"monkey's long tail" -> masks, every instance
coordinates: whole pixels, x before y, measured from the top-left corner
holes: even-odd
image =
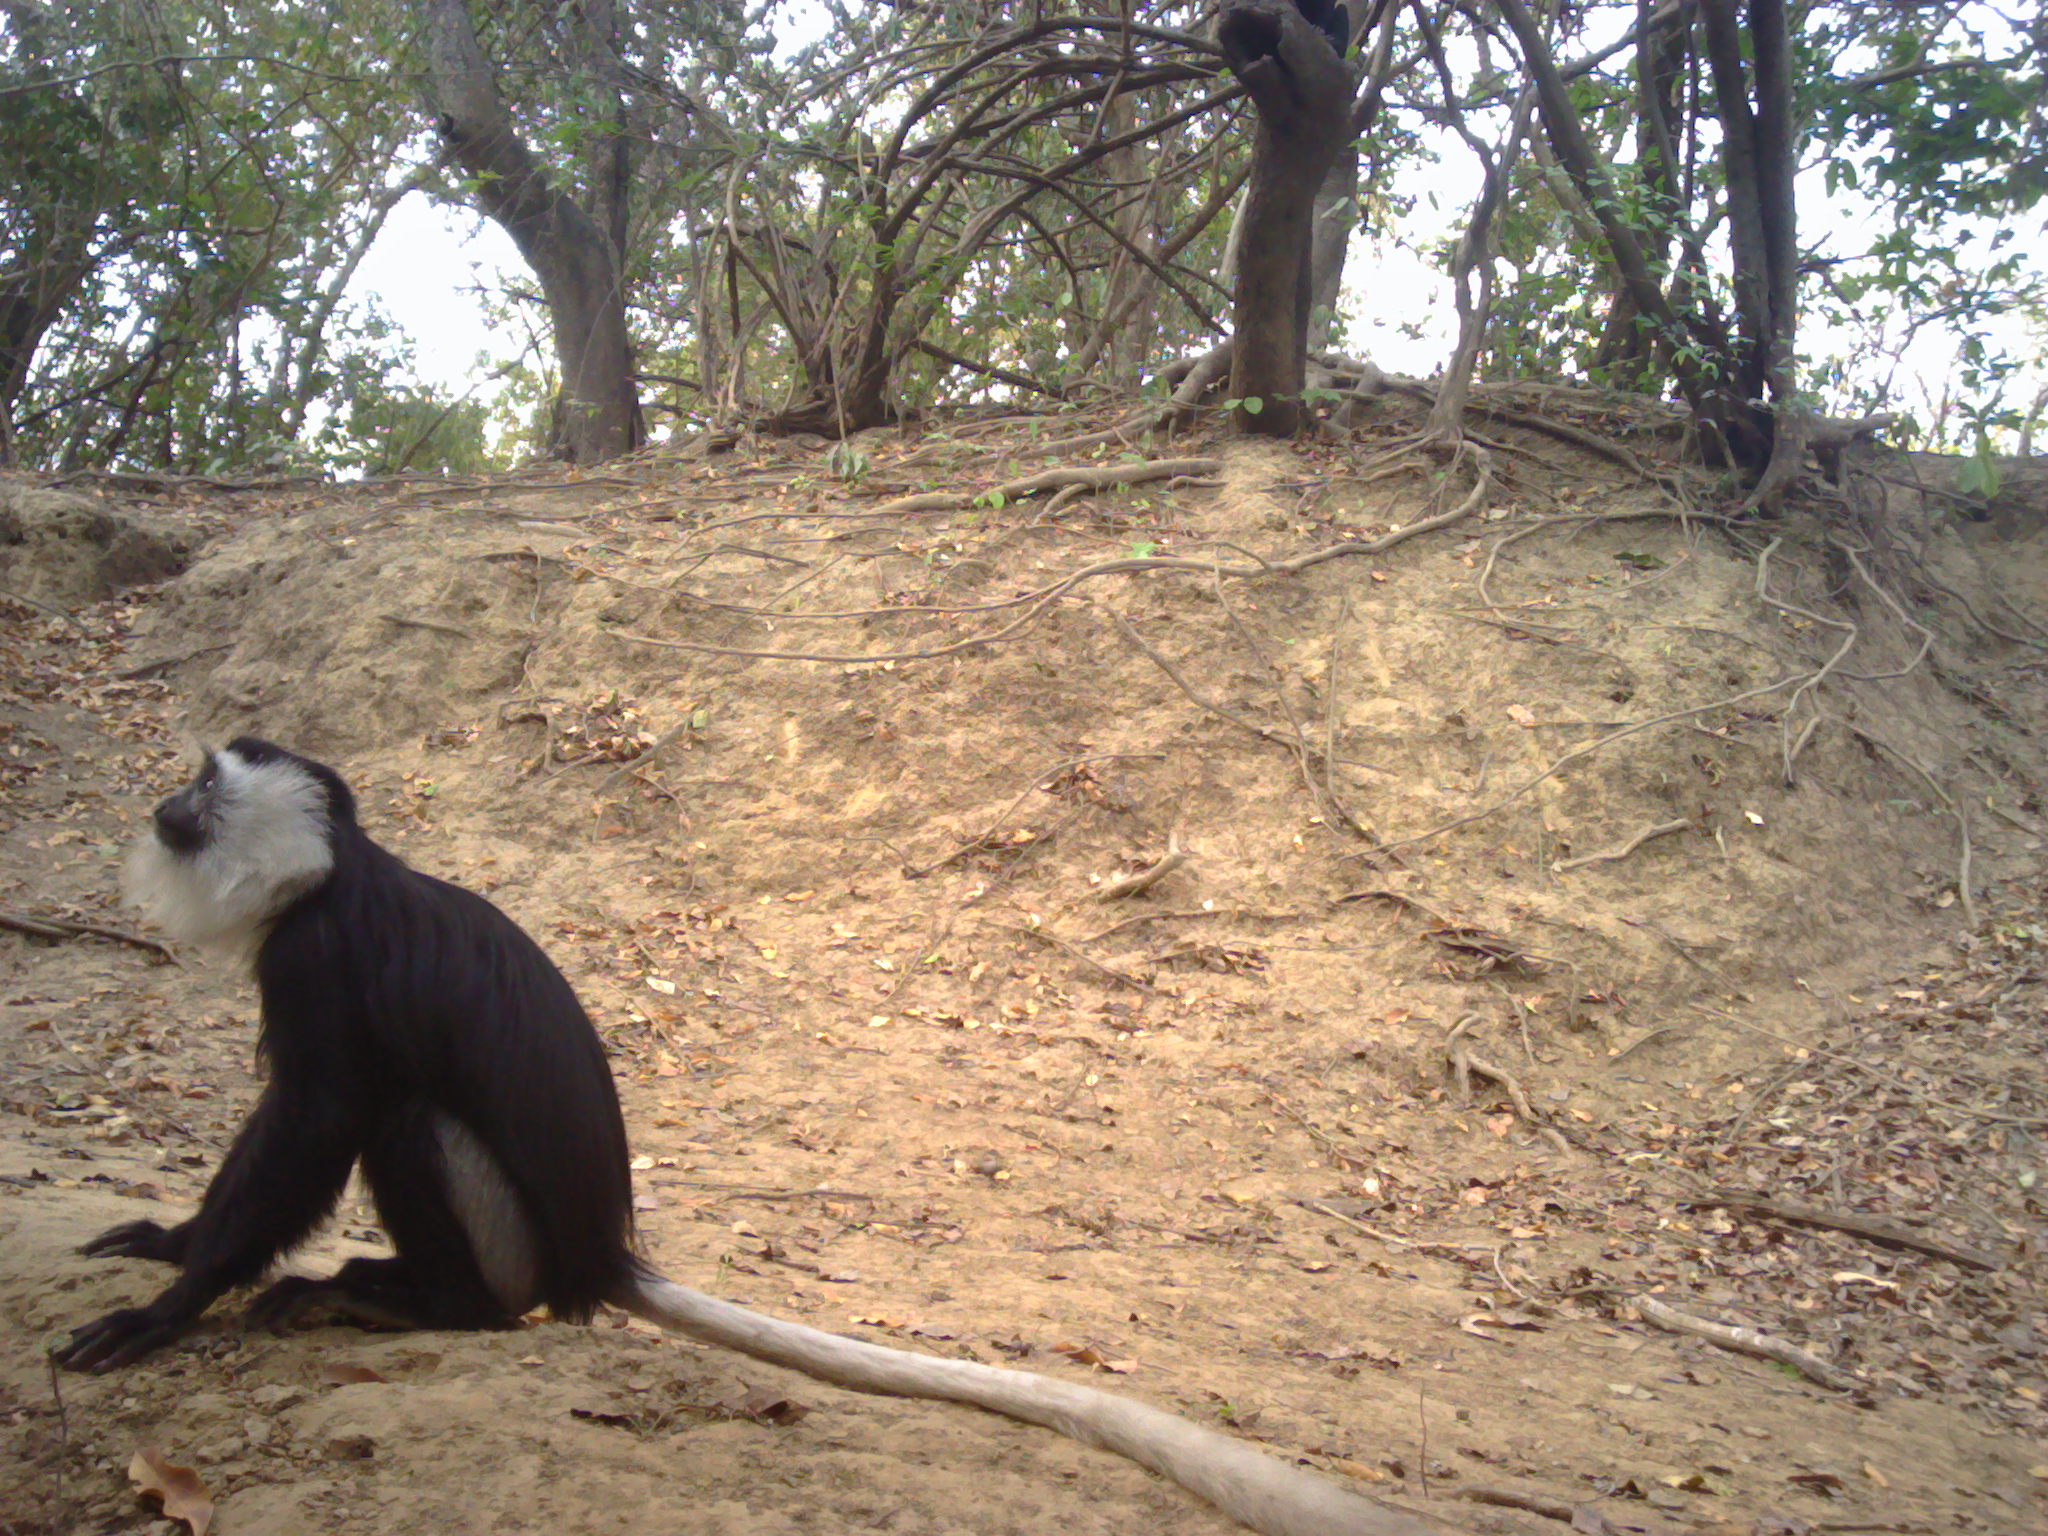
[[[621,1308],[665,1328],[854,1390],[875,1394],[954,1401],[1047,1427],[1084,1443],[1115,1451],[1187,1488],[1262,1536],[1444,1536],[1453,1529],[1366,1500],[1309,1471],[1289,1465],[1243,1443],[1132,1399],[1039,1375],[875,1345],[769,1317],[647,1273],[616,1299]]]

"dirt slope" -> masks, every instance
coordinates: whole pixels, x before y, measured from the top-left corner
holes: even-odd
[[[1106,1383],[1241,1431],[1471,1531],[1538,1531],[1581,1502],[1618,1527],[2036,1531],[2048,1517],[2043,1314],[2042,632],[2048,539],[2023,527],[1969,525],[1867,478],[1845,504],[1778,527],[1720,526],[1694,487],[1649,482],[1537,434],[1508,433],[1469,516],[1376,552],[1387,531],[1456,504],[1468,469],[1355,449],[1198,444],[1213,474],[935,510],[904,497],[988,488],[1057,463],[1001,427],[978,439],[877,435],[839,480],[820,445],[645,460],[604,475],[158,497],[150,515],[211,540],[182,577],[59,618],[0,600],[0,913],[116,924],[120,843],[181,768],[180,736],[256,730],[343,766],[374,833],[421,866],[486,891],[547,944],[601,1019],[628,1107],[647,1247],[677,1277],[822,1326]],[[142,1444],[200,1472],[224,1532],[628,1530],[1064,1533],[1226,1529],[1180,1493],[1109,1457],[965,1411],[865,1400],[630,1328],[536,1325],[516,1336],[244,1335],[229,1306],[189,1346],[115,1378],[49,1380],[41,1345],[158,1277],[67,1251],[105,1223],[195,1199],[251,1094],[252,996],[236,975],[112,941],[0,935],[0,1531],[144,1529],[125,1468]],[[1640,1321],[1631,1296],[1787,1338],[1856,1377],[1843,1391]],[[1720,1190],[1905,1225],[1918,1246],[1701,1200]],[[1174,849],[1185,858],[1139,896],[1097,898]],[[309,1265],[377,1237],[357,1207]],[[1257,567],[1349,541],[1356,551],[1283,576]]]

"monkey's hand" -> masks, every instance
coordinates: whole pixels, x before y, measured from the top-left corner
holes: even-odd
[[[96,1373],[122,1368],[176,1339],[184,1331],[189,1318],[182,1315],[167,1319],[155,1306],[117,1310],[74,1330],[69,1341],[52,1351],[53,1362],[66,1369]]]
[[[182,1263],[185,1227],[166,1228],[151,1220],[139,1220],[112,1227],[86,1243],[78,1250],[81,1254],[98,1257],[129,1257],[173,1263]]]

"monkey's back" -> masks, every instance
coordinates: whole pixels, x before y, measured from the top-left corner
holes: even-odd
[[[369,1138],[383,1119],[429,1106],[460,1121],[489,1150],[518,1195],[537,1238],[545,1300],[556,1315],[582,1321],[632,1274],[632,1219],[627,1145],[617,1095],[599,1037],[565,977],[519,925],[474,892],[413,871],[350,824],[334,828],[335,865],[329,879],[282,913],[257,953],[255,970],[263,1001],[263,1047],[276,1077],[322,1081]]]

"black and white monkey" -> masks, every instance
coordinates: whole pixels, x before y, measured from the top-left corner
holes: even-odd
[[[193,781],[161,803],[129,866],[130,897],[175,937],[249,955],[260,990],[268,1085],[190,1219],[170,1228],[139,1220],[103,1232],[83,1252],[173,1262],[182,1272],[154,1301],[82,1325],[54,1353],[60,1365],[94,1372],[125,1366],[177,1338],[226,1290],[255,1281],[329,1215],[359,1161],[395,1256],[350,1259],[329,1279],[280,1278],[254,1299],[251,1320],[278,1327],[316,1309],[380,1326],[464,1329],[508,1328],[541,1303],[560,1319],[583,1320],[608,1303],[666,1328],[858,1390],[973,1404],[1116,1451],[1170,1478],[1267,1536],[1421,1536],[1440,1531],[1222,1435],[1132,1400],[1040,1376],[883,1347],[760,1315],[664,1279],[634,1253],[626,1133],[602,1044],[567,981],[529,936],[484,898],[411,869],[360,830],[352,793],[334,770],[247,736],[208,756]]]

